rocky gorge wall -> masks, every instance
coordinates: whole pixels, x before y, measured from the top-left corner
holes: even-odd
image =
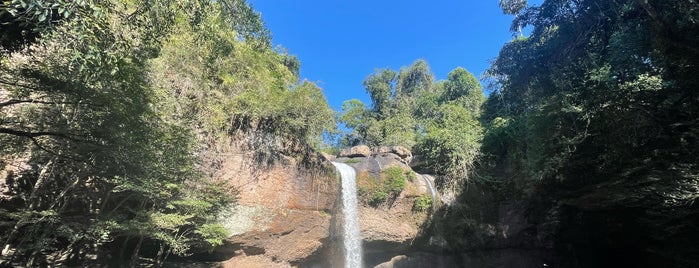
[[[193,256],[198,262],[216,266],[229,267],[289,267],[293,266],[308,267],[312,266],[331,267],[338,261],[330,257],[337,255],[335,244],[339,242],[341,234],[337,229],[337,224],[340,219],[339,199],[340,181],[329,161],[313,150],[304,143],[262,131],[242,131],[226,144],[218,144],[214,152],[204,157],[209,164],[210,176],[216,180],[225,181],[231,187],[237,189],[237,202],[219,215],[219,219],[231,236],[211,253]]]
[[[699,239],[699,209],[695,202],[699,177],[688,169],[680,169],[632,174],[582,187],[543,184],[528,195],[512,192],[503,185],[471,180],[457,197],[441,188],[433,206],[425,210],[416,209],[416,199],[430,194],[427,182],[413,170],[421,170],[419,158],[403,148],[358,146],[346,149],[337,156],[315,156],[319,167],[328,166],[331,160],[347,163],[356,170],[360,198],[359,215],[365,267],[525,267],[692,267],[699,258],[693,242]],[[216,176],[233,182],[239,189],[239,204],[221,218],[234,235],[217,251],[224,267],[338,267],[342,261],[339,178],[332,169],[319,173],[289,152],[276,152],[281,156],[274,165],[260,166],[250,140],[231,143],[230,154],[224,157]],[[377,202],[371,200],[371,187],[380,187],[386,179],[386,171],[399,168],[406,177],[404,189]]]

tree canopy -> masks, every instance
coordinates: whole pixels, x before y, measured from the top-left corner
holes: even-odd
[[[398,145],[413,149],[415,153],[424,156],[428,166],[434,171],[445,176],[444,184],[454,188],[464,181],[478,154],[482,135],[482,128],[478,118],[485,98],[478,80],[464,68],[457,68],[448,74],[448,80],[435,82],[434,77],[426,61],[417,59],[411,66],[402,68],[399,72],[386,69],[376,71],[365,79],[364,85],[372,100],[371,108],[356,99],[344,102],[339,120],[353,130],[345,135],[344,140],[347,145],[366,144],[373,146],[387,146]]]
[[[586,1],[546,0],[540,7],[527,7],[515,23],[533,26],[532,36],[513,40],[505,45],[488,73],[497,81],[497,89],[486,102],[484,120],[490,122],[486,136],[484,148],[494,161],[521,173],[525,177],[536,180],[566,180],[579,181],[582,170],[606,174],[640,165],[647,159],[663,159],[668,162],[678,161],[683,162],[695,157],[693,144],[696,139],[697,83],[696,74],[699,50],[691,44],[698,42],[697,6],[685,1]],[[673,156],[671,152],[682,152]]]
[[[299,61],[293,56],[271,48],[269,33],[259,15],[246,1],[159,0],[155,1],[68,1],[32,0],[28,1],[3,1],[0,12],[3,25],[0,31],[0,143],[0,175],[5,181],[0,199],[0,235],[3,264],[27,266],[63,265],[72,266],[93,266],[101,262],[133,267],[145,261],[160,265],[171,254],[183,256],[220,245],[227,234],[216,218],[220,209],[234,203],[235,189],[208,176],[210,163],[201,156],[233,135],[240,119],[265,122],[269,133],[311,144],[318,141],[321,133],[334,129],[334,119],[320,88],[309,81],[298,82]]]

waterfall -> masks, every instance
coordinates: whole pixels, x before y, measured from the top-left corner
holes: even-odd
[[[343,227],[344,231],[344,236],[345,268],[362,268],[362,255],[361,240],[359,226],[357,203],[356,174],[355,169],[346,164],[342,163],[333,162],[333,165],[337,168],[341,175],[342,179],[342,194],[344,221]]]
[[[422,177],[425,181],[428,187],[432,197],[433,203],[433,207],[436,203],[436,190],[435,190],[432,182],[434,178],[430,175],[421,175]]]

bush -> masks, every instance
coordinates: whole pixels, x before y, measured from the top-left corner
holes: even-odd
[[[357,181],[358,193],[367,204],[373,206],[377,206],[391,198],[395,198],[403,191],[406,186],[406,171],[405,171],[399,167],[392,167],[382,171],[381,178],[380,180],[370,175],[366,172],[360,172],[357,176]]]
[[[363,161],[365,161],[361,158],[350,158],[343,162],[346,164],[350,164],[359,163]]]
[[[427,195],[423,195],[416,198],[415,197],[413,208],[414,211],[426,211],[431,208],[433,201],[431,196]]]
[[[380,190],[375,191],[368,200],[368,204],[373,206],[377,206],[382,203],[386,201],[388,198],[389,194],[382,189],[378,189]]]
[[[405,173],[406,178],[411,182],[414,182],[417,177],[416,173],[412,171],[408,170],[406,170]]]
[[[382,176],[384,180],[384,188],[389,192],[394,195],[398,195],[405,187],[406,183],[403,169],[399,167],[392,167],[382,171]]]

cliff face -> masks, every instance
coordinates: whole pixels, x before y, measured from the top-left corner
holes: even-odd
[[[224,246],[217,248],[214,253],[207,257],[208,261],[223,261],[224,267],[287,267],[291,265],[309,266],[315,264],[330,266],[333,261],[329,256],[334,255],[332,246],[338,238],[334,225],[337,220],[335,212],[342,213],[336,207],[339,196],[340,182],[330,162],[304,144],[260,131],[245,131],[238,134],[229,144],[221,145],[208,156],[212,178],[226,182],[237,190],[237,203],[219,215],[219,219],[231,235]]]

